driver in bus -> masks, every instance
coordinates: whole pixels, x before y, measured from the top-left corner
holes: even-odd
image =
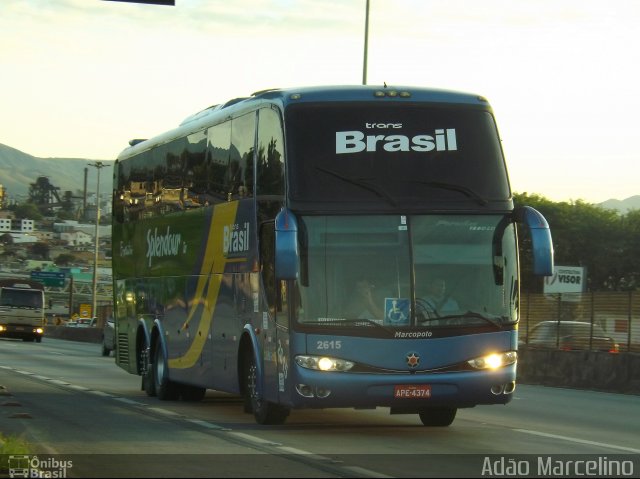
[[[429,280],[427,284],[427,294],[422,298],[427,307],[432,311],[436,313],[449,313],[460,310],[460,308],[457,302],[447,293],[445,280],[440,277],[436,277]]]
[[[351,293],[346,310],[346,315],[348,318],[367,319],[384,319],[384,312],[382,307],[376,303],[375,296],[375,285],[372,281],[365,277],[361,277],[356,280],[355,285]]]

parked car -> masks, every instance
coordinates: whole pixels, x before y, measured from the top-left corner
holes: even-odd
[[[603,351],[615,353],[619,352],[619,346],[613,339],[605,333],[601,326],[587,322],[573,321],[544,321],[537,324],[529,331],[528,340],[522,342],[530,347],[539,348],[546,348],[566,350],[590,350]]]
[[[66,323],[67,328],[68,327],[95,327],[97,323],[97,319],[98,318],[95,317],[91,318],[79,318],[75,320],[71,320]]]
[[[103,329],[102,340],[102,356],[109,356],[111,352],[115,350],[115,329],[114,322],[113,318],[107,318]]]

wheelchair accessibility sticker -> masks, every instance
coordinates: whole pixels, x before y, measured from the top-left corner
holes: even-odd
[[[409,324],[410,310],[410,302],[408,298],[385,298],[385,305],[384,312],[385,310],[384,324],[393,325],[405,325]]]

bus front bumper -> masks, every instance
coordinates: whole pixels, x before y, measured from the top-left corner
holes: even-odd
[[[0,324],[0,337],[17,338],[25,338],[42,337],[44,334],[44,328],[41,326],[29,326],[25,325],[5,324]]]
[[[516,371],[515,364],[496,371],[473,371],[417,374],[394,374],[378,375],[343,372],[331,372],[313,371],[302,368],[296,368],[290,396],[293,408],[376,407],[387,407],[403,409],[419,409],[427,407],[449,407],[462,408],[485,404],[505,404],[511,401],[515,389]]]

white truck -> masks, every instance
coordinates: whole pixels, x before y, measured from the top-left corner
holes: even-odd
[[[44,333],[45,315],[44,288],[42,284],[34,281],[22,279],[1,279],[0,284],[0,337],[21,338],[25,341],[34,341],[41,342]]]

